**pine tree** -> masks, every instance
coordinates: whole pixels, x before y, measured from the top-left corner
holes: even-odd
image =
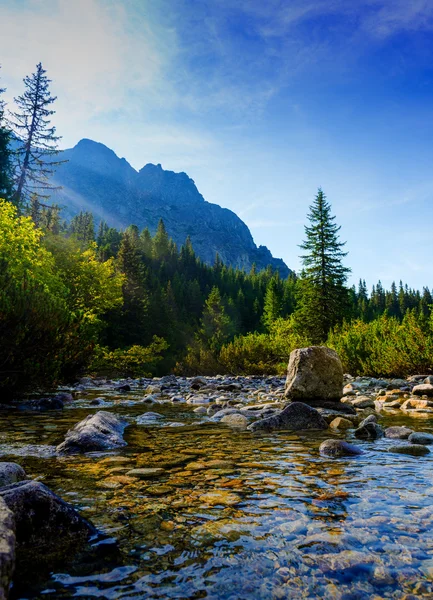
[[[199,333],[200,340],[213,351],[219,351],[224,343],[228,341],[233,331],[231,320],[226,311],[218,287],[213,287],[205,303],[203,311]]]
[[[331,216],[331,207],[320,187],[308,215],[310,226],[305,227],[306,241],[300,246],[307,253],[301,256],[304,268],[299,284],[299,307],[296,312],[296,321],[310,338],[313,343],[321,343],[325,341],[330,329],[343,319],[348,309],[348,291],[345,286],[350,269],[344,266],[341,261],[348,254],[342,250],[345,244],[339,241],[339,235],[340,227],[335,224],[335,216]]]
[[[55,127],[51,125],[50,118],[55,112],[51,108],[56,99],[51,94],[49,87],[51,81],[47,77],[41,63],[36,66],[36,72],[24,78],[25,92],[14,100],[18,108],[18,112],[11,113],[11,121],[13,132],[19,141],[19,147],[14,154],[15,160],[14,170],[15,186],[12,200],[19,208],[28,203],[31,195],[36,195],[40,200],[49,198],[49,192],[58,188],[50,182],[50,178],[54,173],[56,167],[64,161],[54,160],[59,152],[57,144],[60,138],[56,133]]]
[[[12,170],[10,144],[11,137],[11,133],[6,123],[5,116],[5,103],[2,99],[2,95],[6,90],[0,87],[0,198],[9,199],[12,193]]]
[[[281,316],[282,308],[282,296],[279,278],[277,275],[271,278],[267,287],[264,302],[264,310],[262,320],[264,325],[268,330],[275,321]]]

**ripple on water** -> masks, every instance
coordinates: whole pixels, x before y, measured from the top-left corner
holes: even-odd
[[[45,581],[20,582],[16,597],[137,599],[142,598],[276,599],[281,598],[403,598],[405,594],[421,597],[432,594],[433,568],[433,458],[390,455],[386,448],[396,440],[358,441],[365,453],[355,458],[332,460],[319,455],[318,446],[330,433],[286,433],[254,435],[244,431],[232,431],[193,412],[195,406],[158,404],[162,427],[134,423],[145,411],[133,393],[121,397],[95,390],[95,396],[103,396],[116,412],[131,419],[132,424],[125,435],[129,445],[118,451],[57,459],[53,451],[69,428],[99,406],[91,406],[92,395],[86,398],[87,406],[75,402],[69,410],[54,414],[16,414],[12,417],[0,415],[3,460],[19,457],[31,477],[44,477],[44,482],[75,505],[104,532],[118,539],[115,553],[112,544],[98,544]],[[385,424],[403,424],[420,431],[419,419],[391,416]],[[132,469],[154,469],[155,477],[143,480],[126,475]],[[433,427],[423,420],[422,431],[432,431]],[[182,423],[184,427],[166,427],[170,423]]]

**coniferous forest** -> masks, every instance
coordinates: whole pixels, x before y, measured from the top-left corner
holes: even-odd
[[[3,397],[68,382],[84,374],[134,377],[172,373],[191,374],[283,374],[292,349],[313,344],[326,344],[338,351],[346,370],[352,374],[394,376],[429,370],[433,360],[433,339],[432,296],[428,287],[415,291],[400,281],[385,290],[380,281],[369,291],[363,279],[351,288],[348,284],[350,257],[346,255],[338,226],[324,192],[320,188],[308,211],[301,253],[303,271],[284,280],[270,268],[244,272],[223,264],[217,255],[213,265],[204,264],[196,255],[189,239],[179,248],[170,238],[161,219],[155,236],[147,229],[140,231],[133,223],[122,232],[94,219],[92,214],[83,212],[66,222],[61,209],[50,201],[51,175],[62,159],[58,146],[59,138],[51,122],[55,100],[50,94],[50,81],[40,63],[33,74],[24,79],[24,94],[16,99],[16,113],[9,113],[3,101],[0,105],[0,216],[0,387]]]

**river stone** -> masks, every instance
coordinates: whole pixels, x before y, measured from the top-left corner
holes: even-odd
[[[19,464],[10,462],[0,462],[0,488],[26,479],[26,474],[23,468]]]
[[[377,422],[377,418],[376,415],[370,414],[364,419],[360,422],[358,426],[359,428],[364,426],[369,423],[375,423]]]
[[[242,428],[247,428],[249,421],[244,415],[237,413],[225,415],[220,422],[233,427]]]
[[[413,433],[413,430],[404,426],[394,426],[392,427],[388,427],[385,431],[385,437],[393,439],[407,439]]]
[[[388,452],[401,454],[413,456],[421,456],[430,453],[430,450],[426,446],[418,444],[409,444],[407,445],[391,446],[388,450]]]
[[[354,427],[353,423],[349,420],[342,417],[337,417],[330,423],[330,427],[332,428],[343,429],[343,430],[350,429]]]
[[[2,498],[0,498],[0,600],[7,599],[15,564],[15,522],[13,513],[8,507]]]
[[[127,472],[126,475],[130,477],[134,477],[140,479],[148,479],[152,478],[157,477],[165,472],[165,469],[161,468],[136,468]]]
[[[330,457],[337,458],[335,457],[351,456],[363,454],[362,450],[356,446],[350,444],[342,440],[328,439],[321,443],[319,450],[320,454]]]
[[[343,371],[340,359],[335,351],[323,346],[314,346],[295,350],[290,354],[285,389],[285,396],[290,399],[318,403],[325,401],[338,402],[342,396],[343,384]]]
[[[384,433],[383,428],[375,422],[371,422],[362,426],[355,430],[354,434],[356,438],[363,439],[377,439],[383,437]]]
[[[252,431],[270,431],[282,429],[301,430],[313,429],[320,430],[325,430],[329,427],[326,421],[317,410],[306,404],[299,402],[292,402],[285,407],[279,414],[263,419],[257,421],[249,425],[248,429]]]
[[[143,414],[138,416],[136,421],[137,425],[145,425],[153,423],[163,418],[161,414],[153,412],[147,412]]]
[[[433,443],[433,435],[431,434],[419,432],[414,432],[409,436],[408,441],[412,444],[428,445],[432,445]]]
[[[433,402],[430,400],[421,399],[417,398],[410,398],[404,402],[401,406],[401,410],[422,409],[429,408],[433,407]]]
[[[73,454],[85,452],[106,450],[124,446],[127,444],[123,438],[124,429],[128,426],[128,422],[111,413],[104,411],[100,411],[94,414],[89,415],[67,432],[65,440],[57,448],[58,454]]]
[[[90,536],[96,533],[96,529],[88,521],[81,517],[75,509],[40,482],[27,480],[9,485],[0,490],[0,495],[9,509],[13,512],[16,526],[17,559],[40,563],[48,565],[65,558],[70,559],[72,551],[87,541]]]
[[[433,385],[430,383],[426,383],[424,384],[417,385],[413,388],[412,393],[415,395],[420,396],[425,395],[431,397],[433,397]]]
[[[375,403],[373,399],[367,396],[360,396],[350,402],[354,408],[360,409],[371,408],[375,408]]]
[[[224,417],[228,415],[235,414],[239,414],[239,410],[234,408],[227,408],[220,410],[213,414],[212,419],[212,421],[219,421]]]

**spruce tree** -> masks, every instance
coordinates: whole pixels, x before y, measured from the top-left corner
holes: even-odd
[[[310,208],[308,218],[310,225],[305,227],[306,239],[300,247],[306,252],[301,258],[304,267],[299,284],[299,306],[296,312],[296,321],[313,343],[324,343],[331,328],[341,321],[347,313],[349,301],[348,291],[345,286],[350,269],[344,266],[342,262],[347,253],[342,250],[346,242],[339,241],[339,235],[340,228],[335,222],[335,216],[331,216],[331,206],[320,187],[316,197]]]
[[[276,275],[271,278],[267,287],[264,302],[264,310],[262,320],[265,327],[269,330],[272,324],[281,316],[282,308],[282,300],[281,283],[278,276]]]
[[[56,167],[63,162],[54,158],[59,154],[58,143],[60,137],[56,135],[56,128],[50,124],[50,119],[55,112],[51,107],[57,98],[52,96],[49,87],[51,81],[47,77],[41,63],[36,66],[36,72],[24,78],[25,92],[14,100],[19,111],[11,113],[11,123],[13,132],[19,141],[19,146],[14,155],[15,159],[14,170],[15,179],[12,200],[17,206],[22,207],[28,203],[31,195],[35,195],[41,200],[49,198],[49,192],[58,188],[49,181]]]
[[[11,133],[7,125],[5,117],[5,103],[2,99],[2,95],[6,90],[0,87],[0,198],[9,199],[12,193],[12,176],[11,153],[10,149]]]

